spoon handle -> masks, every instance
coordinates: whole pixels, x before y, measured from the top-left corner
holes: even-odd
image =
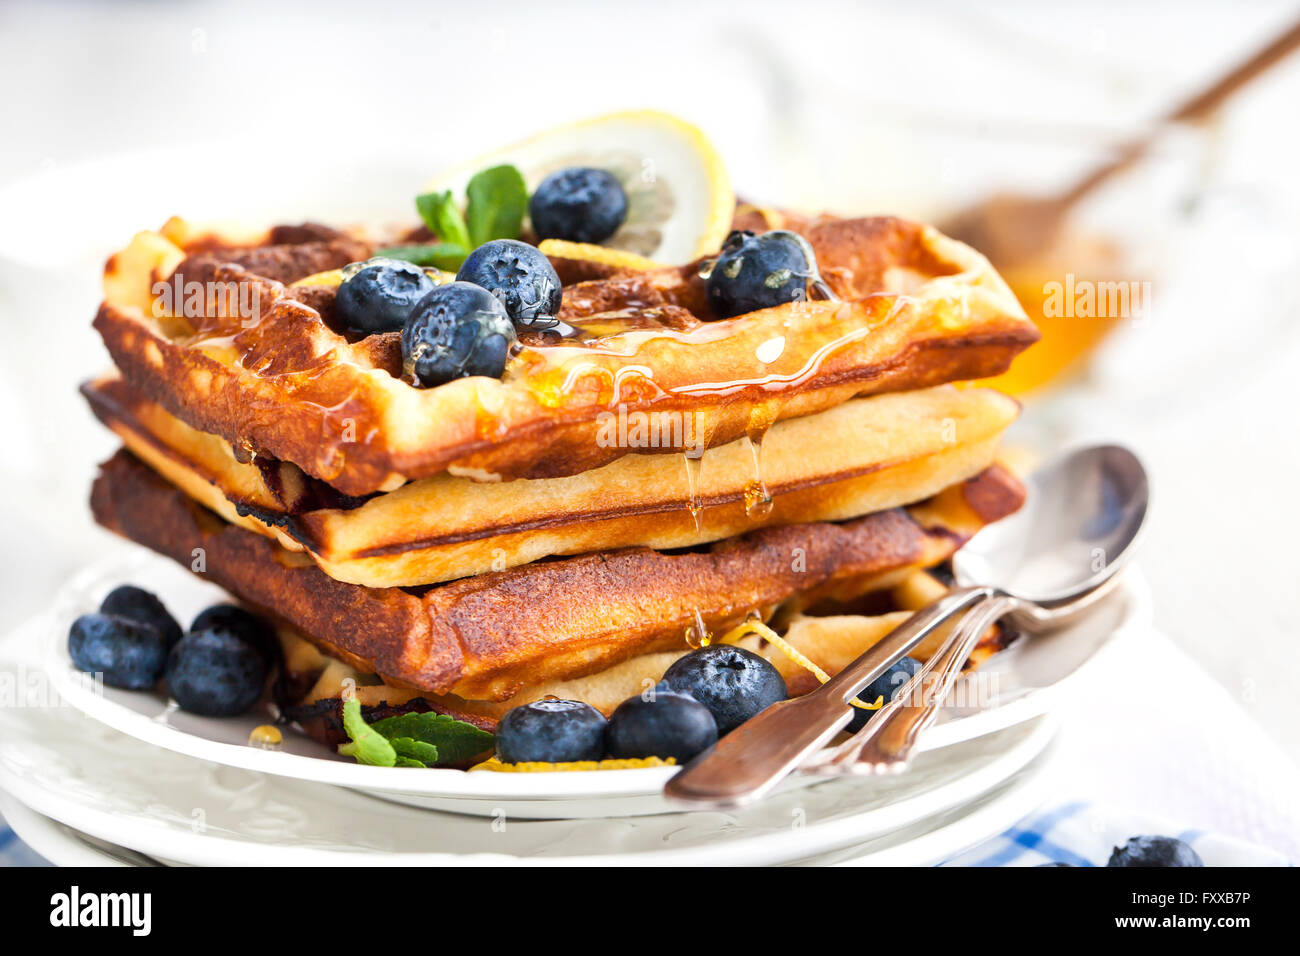
[[[955,613],[960,613],[994,593],[988,586],[956,589],[913,615],[820,688],[808,694],[771,705],[693,759],[664,786],[665,797],[698,808],[724,808],[740,806],[760,798],[823,747],[851,718],[851,707],[846,703]]]
[[[932,668],[938,675],[923,688],[926,695],[922,704],[911,704],[908,694],[899,695],[893,707],[873,719],[859,734],[866,737],[853,756],[853,772],[877,774],[899,772],[906,768],[922,731],[933,723],[943,703],[982,636],[993,623],[1013,609],[1018,602],[1009,596],[996,595],[985,600],[972,609],[956,627]]]

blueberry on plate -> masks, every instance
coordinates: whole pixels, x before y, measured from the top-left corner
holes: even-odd
[[[600,243],[612,236],[626,220],[628,211],[628,196],[619,181],[607,171],[588,167],[571,167],[549,174],[538,186],[530,200],[529,213],[534,231],[539,239],[558,239],[584,243]]]
[[[562,300],[561,282],[549,259],[533,245],[510,239],[497,239],[485,243],[474,250],[461,266],[455,279],[483,287],[500,301],[513,322],[526,326],[543,317],[553,317],[558,311]]]
[[[709,305],[718,316],[727,318],[796,301],[806,301],[808,280],[817,274],[810,245],[795,233],[779,230],[757,235],[750,231],[732,231],[724,242],[718,256],[709,270],[705,288]]]
[[[921,668],[921,663],[910,657],[904,657],[895,663],[883,674],[870,683],[857,697],[860,701],[870,704],[882,696],[885,703],[889,702]],[[855,733],[861,729],[877,711],[867,710],[853,706],[853,718],[845,728],[848,733]]]
[[[495,742],[497,756],[502,762],[513,763],[538,761],[557,763],[562,762],[600,760],[604,754],[604,734],[607,722],[604,716],[589,704],[571,700],[543,699],[513,708],[498,723]]]
[[[155,594],[133,585],[123,585],[116,588],[105,597],[100,607],[100,613],[124,618],[155,629],[163,638],[166,646],[169,650],[181,638],[182,632],[180,625]]]
[[[516,340],[515,330],[501,302],[487,290],[468,282],[456,281],[436,288],[417,303],[402,332],[401,341],[405,378],[421,386],[432,387],[466,376],[484,376],[500,378],[504,370],[510,347]]]
[[[651,693],[632,697],[622,703],[610,717],[605,736],[607,756],[618,758],[671,757],[682,763],[716,742],[718,736],[717,725],[709,709],[692,697],[676,692],[661,682]]]
[[[1202,859],[1188,844],[1175,838],[1156,835],[1139,835],[1131,838],[1121,847],[1114,847],[1106,867],[1204,867]]]
[[[663,680],[672,690],[691,696],[708,708],[715,720],[719,737],[724,735],[770,705],[787,698],[788,691],[783,677],[769,661],[750,651],[730,645],[713,644],[691,652],[675,662],[664,675]]]
[[[362,336],[401,330],[416,303],[437,286],[419,266],[401,260],[374,258],[361,263],[355,263],[344,270],[344,280],[338,287],[335,303],[335,314],[346,331]]]
[[[230,633],[257,649],[263,660],[264,665],[269,669],[279,660],[281,651],[274,629],[268,622],[238,605],[222,603],[207,608],[198,614],[190,626],[189,631],[220,630]]]
[[[100,613],[79,616],[71,626],[68,639],[69,654],[78,670],[89,673],[102,673],[104,683],[115,687],[136,690],[151,688],[164,669],[168,654],[168,649],[164,638],[157,629],[123,617]]]
[[[257,649],[232,633],[222,630],[206,630],[187,633],[168,655],[165,674],[169,691],[182,710],[205,716],[233,716],[247,711],[261,696],[266,676],[266,668]]]

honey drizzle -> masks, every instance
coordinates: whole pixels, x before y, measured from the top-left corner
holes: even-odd
[[[761,520],[770,515],[773,505],[773,498],[765,483],[762,465],[762,451],[763,433],[756,436],[747,436],[753,465],[754,477],[745,484],[744,497],[746,514],[750,519]]]
[[[702,465],[702,454],[693,454],[688,450],[683,455],[687,486],[687,508],[694,522],[696,533],[702,532],[702,523],[703,503],[699,491],[699,478]]]
[[[692,612],[694,622],[686,626],[684,634],[686,644],[693,649],[698,649],[709,645],[712,641],[712,635],[705,624],[699,608],[694,608]]]
[[[773,497],[765,483],[763,464],[763,444],[765,436],[779,416],[783,402],[779,400],[769,400],[754,407],[750,412],[746,433],[752,459],[753,477],[746,484],[744,492],[745,511],[748,517],[755,520],[763,520],[769,516],[773,507]]]

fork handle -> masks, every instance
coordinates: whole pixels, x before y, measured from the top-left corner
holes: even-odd
[[[858,753],[856,762],[879,774],[905,769],[916,746],[920,733],[934,722],[940,708],[974,649],[989,626],[1013,609],[1018,602],[1006,595],[996,595],[986,599],[973,608],[957,626],[940,658],[932,668],[938,675],[927,689],[924,703],[917,706],[904,704],[881,716],[880,725],[873,728],[869,723],[862,733],[870,735]]]

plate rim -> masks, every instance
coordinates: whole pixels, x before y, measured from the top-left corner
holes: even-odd
[[[285,846],[279,843],[260,843],[230,835],[192,830],[90,802],[80,802],[36,779],[0,769],[0,784],[9,797],[46,817],[88,835],[158,858],[190,865],[243,866],[330,866],[361,863],[409,866],[574,866],[717,865],[717,853],[725,852],[727,865],[763,865],[790,862],[839,849],[924,819],[987,794],[1045,755],[1056,752],[1060,726],[1058,718],[1048,713],[1035,718],[1039,722],[1011,747],[995,754],[971,772],[886,805],[821,822],[733,839],[719,847],[714,841],[690,847],[602,854],[567,854],[563,856],[526,856],[507,853],[426,851],[405,854],[354,847]],[[409,812],[427,821],[427,811],[411,808]],[[635,825],[637,817],[613,817]],[[122,734],[133,745],[148,745]],[[573,824],[604,822],[599,818]],[[194,759],[175,753],[176,760]],[[519,820],[514,825],[525,826],[531,821]]]
[[[1042,805],[1053,780],[1060,746],[1058,732],[1045,748],[1004,781],[955,808],[986,801],[958,817],[902,841],[869,850],[861,854],[830,861],[822,859],[829,854],[852,850],[855,843],[803,855],[787,862],[795,866],[827,865],[837,867],[886,866],[936,866],[1001,832]],[[84,865],[127,867],[134,865],[111,855],[80,838],[83,833],[32,808],[6,792],[0,790],[0,811],[21,840],[55,866]],[[893,833],[878,833],[864,837],[863,844],[889,839]],[[168,867],[193,865],[160,857],[157,861]],[[912,825],[927,823],[933,816],[917,820]]]

